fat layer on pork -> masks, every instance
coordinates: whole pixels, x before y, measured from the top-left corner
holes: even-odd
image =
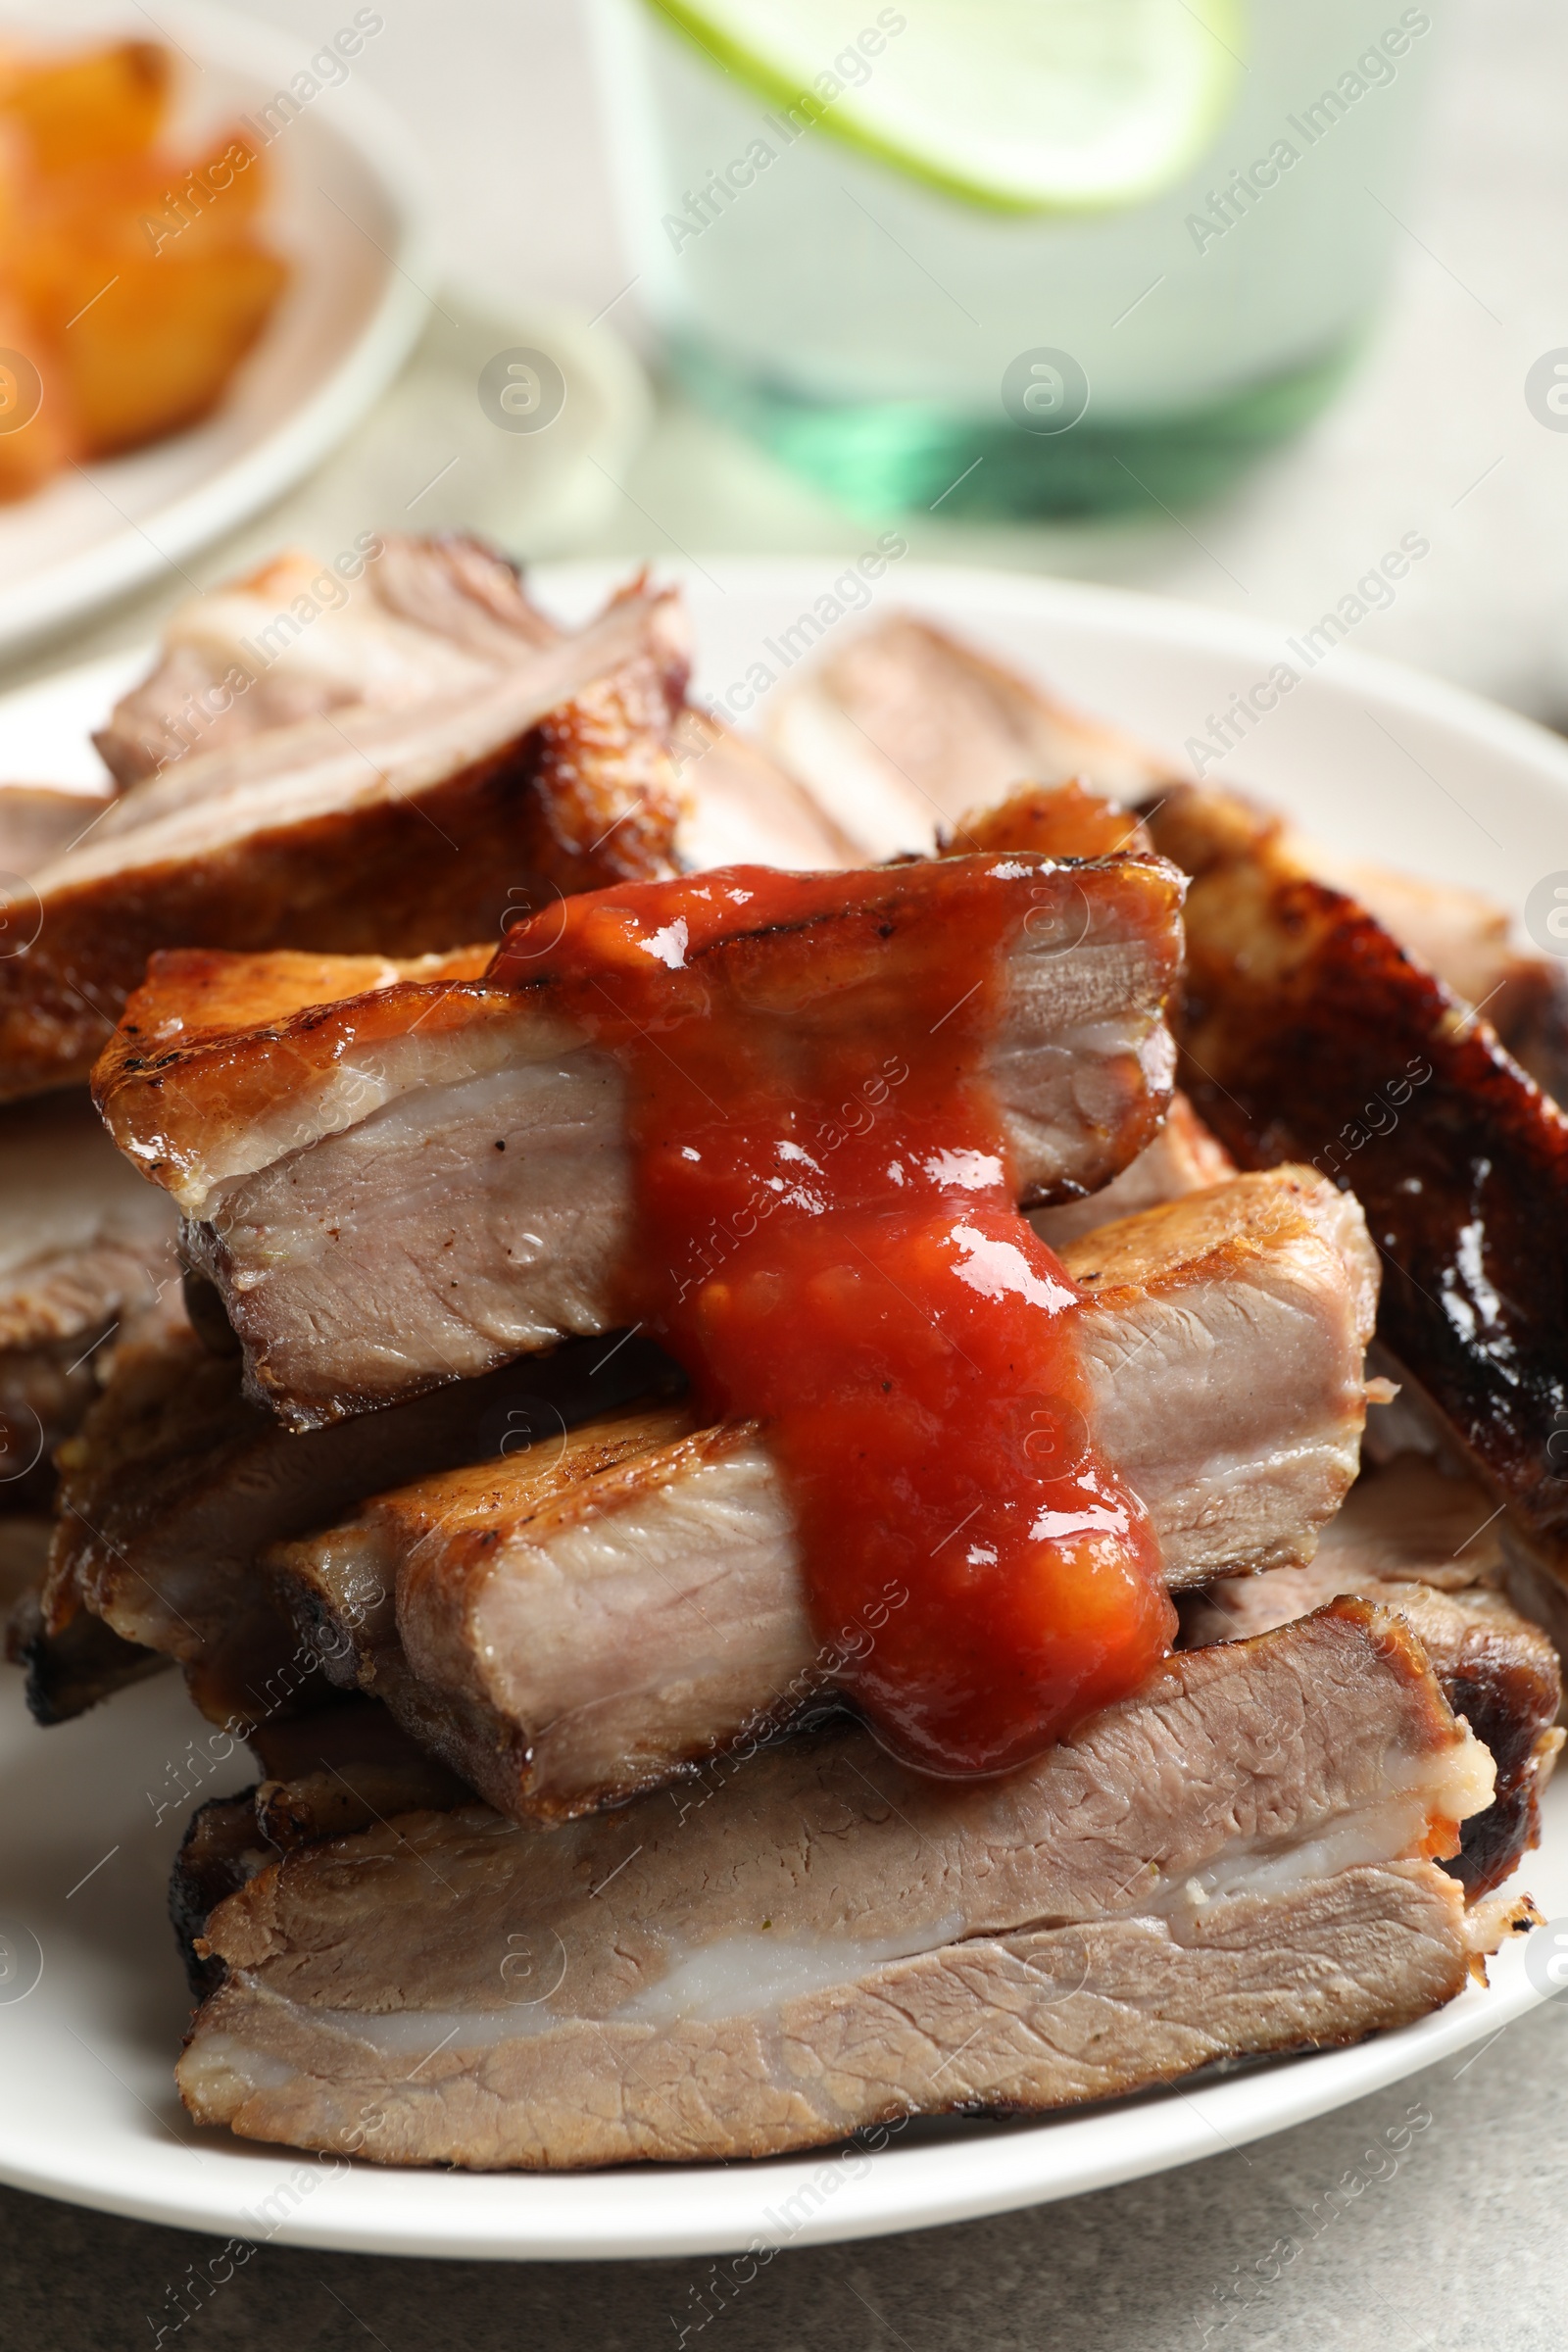
[[[245,1352],[252,1392],[302,1429],[616,1323],[633,1227],[633,1175],[620,1064],[561,1008],[543,950],[541,977],[518,986],[446,971],[325,1001],[325,965],[298,984],[275,957],[162,956],[95,1074],[98,1102],[121,1148],[186,1211],[185,1250],[217,1286]],[[976,882],[1026,907],[996,971],[961,972],[954,996],[994,976],[998,1008],[985,1059],[1016,1183],[1025,1201],[1075,1198],[1106,1183],[1150,1141],[1169,1101],[1171,1050],[1161,1008],[1179,957],[1179,889],[1158,861],[1129,857],[1071,866],[1016,858],[972,861]],[[724,986],[741,971],[777,1016],[787,994],[801,1041],[815,1027],[865,1037],[867,1084],[892,1094],[902,1032],[886,984],[887,926],[917,925],[953,868],[919,864],[865,876],[824,876],[821,909],[789,926],[734,929],[690,958],[697,976]]]
[[[704,1430],[679,1406],[600,1419],[509,1458],[399,1490],[271,1555],[281,1592],[340,1680],[358,1679],[504,1811],[551,1816],[617,1797],[820,1697],[867,1629],[811,1626],[792,1515],[762,1429],[744,1421]],[[1305,1561],[1355,1475],[1365,1404],[1361,1358],[1376,1300],[1376,1260],[1353,1200],[1308,1173],[1251,1176],[1106,1227],[1064,1248],[1064,1265],[1085,1296],[1079,1339],[1093,1444],[1148,1508],[1170,1588],[1180,1591],[1230,1573]]]
[[[520,1829],[482,1805],[404,1819],[290,1855],[220,1903],[197,1948],[227,1972],[197,2017],[177,2076],[191,2114],[244,2135],[397,2163],[551,2167],[780,2153],[920,2113],[978,2108],[1051,2109],[1176,2079],[1214,2060],[1347,2040],[1414,2019],[1453,1996],[1520,1911],[1496,1904],[1472,1912],[1438,1861],[1492,1793],[1491,1758],[1446,1705],[1416,1641],[1396,1615],[1348,1599],[1275,1634],[1174,1657],[1148,1684],[1022,1771],[979,1785],[931,1781],[903,1768],[853,1728],[784,1744],[745,1761],[701,1803],[678,1789],[548,1833]]]

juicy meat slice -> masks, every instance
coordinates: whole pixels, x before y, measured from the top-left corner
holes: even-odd
[[[970,811],[938,846],[941,856],[961,855],[978,851],[1032,852],[1054,857],[1090,858],[1152,847],[1145,826],[1131,811],[1075,779],[1051,787],[1026,786],[990,808]],[[1031,1211],[1031,1223],[1054,1249],[1108,1222],[1223,1181],[1236,1173],[1234,1161],[1178,1090],[1161,1128],[1148,1147],[1117,1178],[1084,1199]]]
[[[1017,1773],[973,1786],[921,1778],[852,1728],[754,1755],[699,1801],[675,1791],[547,1834],[515,1829],[482,1806],[419,1815],[284,1857],[219,1905],[198,1947],[228,1972],[196,2018],[177,2078],[192,2115],[249,2136],[406,2163],[564,2168],[652,2158],[759,2156],[829,2141],[896,2116],[982,2108],[1050,2109],[1171,2081],[1216,2060],[1347,2040],[1422,2016],[1455,1994],[1524,1907],[1465,1910],[1461,1888],[1435,1864],[1492,1793],[1491,1759],[1449,1708],[1400,1618],[1347,1600],[1256,1642],[1174,1656],[1148,1686]]]
[[[770,702],[766,731],[771,748],[869,859],[929,851],[939,831],[1028,780],[1050,785],[1079,778],[1112,799],[1143,798],[1176,773],[1174,764],[1114,728],[1055,701],[1033,681],[911,612],[895,612],[855,634]]]
[[[1354,1477],[1367,1402],[1362,1362],[1378,1305],[1379,1265],[1357,1204],[1309,1170],[1282,1168],[1265,1182],[1240,1177],[1098,1229],[1062,1249],[1062,1263],[1094,1307],[1086,1318],[1085,1348],[1100,1443],[1153,1515],[1172,1584],[1197,1584],[1239,1567],[1273,1568],[1308,1556]]]
[[[119,785],[130,788],[182,757],[223,749],[269,730],[352,708],[394,709],[475,690],[562,634],[526,598],[513,565],[469,536],[450,533],[432,538],[387,535],[352,579],[300,549],[285,551],[250,574],[178,605],[165,623],[160,658],[148,677],[122,697],[93,742]],[[308,621],[297,612],[301,599],[313,611]]]
[[[345,1523],[275,1551],[270,1560],[295,1619],[340,1680],[358,1679],[500,1808],[521,1817],[568,1814],[671,1777],[697,1757],[782,1724],[833,1687],[835,1668],[875,1635],[854,1623],[822,1642],[808,1620],[794,1525],[763,1433],[747,1422],[704,1429],[675,1407],[597,1421],[509,1459],[411,1486],[367,1503]],[[1274,1172],[1109,1226],[1065,1250],[1064,1264],[1087,1295],[1081,1342],[1098,1450],[1149,1508],[1173,1590],[1238,1570],[1304,1560],[1355,1476],[1364,1407],[1360,1361],[1375,1303],[1376,1261],[1352,1200],[1305,1172]]]
[[[677,808],[669,745],[688,667],[684,631],[673,600],[637,589],[615,600],[598,620],[460,692],[395,709],[360,705],[186,757],[122,796],[81,844],[29,878],[40,928],[26,952],[0,960],[0,1099],[33,1093],[85,1075],[101,1043],[104,1018],[116,1019],[155,951],[179,946],[420,954],[488,935],[550,895],[670,871]]]
[[[333,712],[399,710],[476,691],[562,639],[563,629],[528,599],[513,564],[466,533],[424,538],[387,533],[352,581],[301,549],[286,551],[248,575],[176,608],[165,625],[161,656],[149,676],[121,700],[95,743],[119,783],[130,788],[173,762]],[[856,863],[859,850],[760,745],[738,735],[700,706],[687,706],[677,720],[671,749],[682,785],[677,861],[695,867],[749,860],[799,869]],[[76,797],[53,794],[37,798],[72,803],[79,812],[57,842],[61,849],[99,809]],[[0,792],[0,870],[31,870],[4,853],[10,797]],[[289,613],[302,598],[316,616],[297,629]]]
[[[238,1360],[213,1356],[188,1328],[176,1326],[134,1340],[120,1350],[106,1390],[62,1451],[62,1484],[43,1604],[47,1628],[62,1637],[85,1609],[128,1642],[174,1657],[184,1665],[198,1702],[215,1719],[265,1721],[328,1697],[318,1666],[254,1574],[262,1549],[337,1515],[396,1477],[426,1475],[547,1438],[579,1418],[679,1378],[658,1351],[633,1339],[601,1366],[603,1346],[569,1348],[546,1364],[517,1366],[319,1433],[294,1439],[243,1396]],[[359,1597],[368,1611],[378,1597],[372,1582]]]
[[[170,1914],[193,1992],[199,2000],[222,1981],[222,1964],[197,1954],[195,1944],[218,1903],[281,1855],[327,1837],[340,1837],[414,1810],[445,1810],[471,1800],[471,1792],[440,1764],[416,1746],[375,1703],[350,1698],[302,1720],[252,1732],[267,1777],[233,1797],[209,1800],[191,1818],[170,1879]]]
[[[1305,1614],[1342,1592],[1371,1591],[1380,1585],[1417,1583],[1459,1595],[1501,1591],[1505,1583],[1503,1550],[1487,1492],[1470,1477],[1447,1473],[1422,1455],[1404,1452],[1372,1466],[1364,1466],[1339,1513],[1326,1527],[1311,1561],[1263,1580],[1242,1577],[1188,1603],[1190,1639],[1199,1643],[1253,1633]]]
[[[1176,789],[1148,819],[1158,846],[1195,877],[1187,907],[1188,982],[1184,1084],[1200,1112],[1244,1166],[1306,1159],[1357,1194],[1385,1262],[1378,1335],[1401,1373],[1433,1406],[1544,1564],[1568,1577],[1568,1484],[1560,1474],[1561,1434],[1568,1418],[1568,1121],[1442,982],[1412,960],[1367,909],[1303,871],[1275,820],[1217,791]]]
[[[1161,1128],[1143,1152],[1112,1182],[1083,1200],[1029,1212],[1035,1231],[1058,1253],[1067,1244],[1106,1224],[1226,1182],[1237,1173],[1234,1160],[1195,1111],[1187,1097],[1177,1090]]]
[[[830,1687],[832,1660],[819,1652],[807,1614],[795,1531],[770,1456],[750,1423],[700,1429],[689,1411],[674,1407],[597,1420],[533,1453],[426,1481],[372,1500],[340,1526],[271,1551],[268,1562],[306,1645],[339,1684],[357,1683],[501,1808],[520,1818],[563,1818],[669,1779],[697,1758],[764,1723],[778,1725]],[[387,1596],[368,1611],[354,1604],[368,1590]]]
[[[240,958],[160,957],[96,1071],[97,1099],[121,1148],[185,1207],[187,1255],[216,1285],[245,1349],[252,1391],[304,1429],[620,1320],[617,1290],[631,1245],[633,1202],[620,1067],[557,1006],[546,955],[538,981],[403,981],[289,1017],[225,1016],[250,987]],[[1001,971],[989,1067],[1021,1194],[1036,1200],[1089,1193],[1117,1173],[1147,1143],[1168,1102],[1169,1043],[1161,1009],[1179,953],[1179,893],[1159,861],[1129,858],[1068,867],[1011,858],[996,868],[971,860],[984,887],[1030,899]],[[914,923],[953,879],[953,865],[918,864],[870,874],[821,876],[821,910],[787,928],[747,930],[745,916],[685,967],[714,987],[746,988],[772,1017],[791,1006],[801,1044],[825,1027],[864,1040],[867,1071],[884,1087],[897,1062],[900,1021],[881,985],[889,927]],[[988,977],[966,970],[955,978],[956,1001]]]
[[[1464,1825],[1459,1854],[1448,1864],[1472,1899],[1501,1884],[1539,1841],[1539,1795],[1549,1778],[1565,1735],[1556,1727],[1563,1696],[1559,1658],[1550,1641],[1503,1596],[1504,1564],[1485,1491],[1469,1479],[1446,1476],[1422,1456],[1406,1455],[1363,1473],[1309,1565],[1267,1578],[1236,1580],[1191,1599],[1184,1608],[1184,1642],[1194,1645],[1254,1635],[1305,1614],[1341,1593],[1355,1593],[1398,1610],[1420,1639],[1455,1714],[1462,1714],[1493,1755],[1497,1775],[1494,1803]]]

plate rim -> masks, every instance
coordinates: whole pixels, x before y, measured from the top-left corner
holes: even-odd
[[[100,2166],[93,2151],[74,2177],[34,2155],[0,2118],[0,2180],[35,2193],[159,2225],[227,2236],[301,2168],[315,2169],[318,2183],[298,2211],[264,2232],[265,2242],[381,2254],[506,2261],[727,2256],[760,2246],[801,2247],[944,2226],[1094,2192],[1263,2138],[1389,2086],[1540,2006],[1517,1942],[1496,1956],[1490,1988],[1470,1987],[1431,2016],[1352,2045],[1287,2058],[1135,2098],[1018,2122],[993,2136],[862,2155],[863,2173],[845,2173],[820,2211],[779,2236],[758,2229],[759,2213],[789,2204],[815,2171],[844,2164],[843,2145],[729,2165],[659,2165],[581,2174],[468,2173],[347,2164],[328,2176],[309,2154],[199,2133],[223,2162],[216,2192],[164,2183],[165,2157],[133,2178],[122,2153]],[[1110,636],[1265,660],[1279,653],[1269,622],[1138,591],[986,567],[912,561],[898,572],[899,599],[974,626],[973,604],[996,603],[1024,619],[1099,620]],[[1337,699],[1358,688],[1509,755],[1568,801],[1568,745],[1536,722],[1409,664],[1348,647],[1338,652],[1328,690]],[[787,594],[844,560],[794,555],[658,562],[657,575],[695,587],[701,573],[745,593]],[[623,577],[631,560],[597,559],[531,565],[528,578],[545,600],[594,595]],[[0,696],[0,729],[13,701],[101,674],[119,654],[69,665]],[[1545,1793],[1544,1848],[1568,1858],[1568,1784]],[[622,2181],[633,2185],[633,2213],[606,2228],[601,2213]],[[1146,2119],[1139,2134],[1124,2129],[1130,2109]]]
[[[901,603],[914,603],[928,587],[939,602],[941,582],[977,595],[1004,589],[1032,604],[1043,618],[1077,607],[1160,630],[1170,644],[1220,653],[1246,641],[1249,657],[1265,665],[1287,660],[1287,641],[1301,625],[1122,585],[985,564],[950,564],[934,557],[900,561],[895,582]],[[1438,676],[1410,661],[1343,643],[1334,646],[1332,675],[1495,741],[1525,760],[1544,760],[1559,767],[1558,783],[1568,793],[1568,737],[1472,688]],[[667,578],[696,593],[703,578],[752,590],[793,575],[822,591],[825,571],[842,572],[857,560],[842,550],[825,549],[820,555],[661,555],[648,559],[656,585]],[[553,586],[605,591],[637,565],[639,558],[552,559],[527,566],[527,577],[548,603]],[[1069,705],[1077,701],[1070,683],[1061,689]],[[1298,683],[1313,683],[1311,670]]]

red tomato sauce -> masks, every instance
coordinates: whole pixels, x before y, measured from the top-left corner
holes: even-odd
[[[1079,1294],[1019,1211],[986,1054],[1003,1022],[1007,950],[1034,908],[1062,891],[1043,858],[967,858],[866,875],[795,876],[745,866],[667,883],[619,886],[569,900],[513,933],[493,976],[541,985],[564,1015],[617,1055],[626,1076],[641,1234],[624,1303],[682,1362],[707,1412],[760,1419],[794,1510],[816,1634],[837,1662],[842,1629],[869,1606],[876,1637],[835,1676],[890,1748],[926,1770],[958,1775],[997,1771],[1038,1752],[1085,1713],[1138,1687],[1167,1650],[1176,1623],[1144,1509],[1096,1450],[1079,1347]]]

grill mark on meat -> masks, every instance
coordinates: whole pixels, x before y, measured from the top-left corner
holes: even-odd
[[[689,1412],[602,1421],[538,1453],[415,1486],[366,1503],[351,1521],[270,1555],[285,1599],[348,1679],[351,1671],[504,1810],[546,1818],[581,1810],[671,1776],[716,1746],[775,1731],[833,1685],[833,1663],[810,1635],[795,1535],[762,1434],[741,1424],[695,1434]],[[1065,1250],[1064,1267],[1087,1295],[1081,1338],[1101,1449],[1149,1507],[1173,1590],[1243,1568],[1304,1559],[1355,1476],[1363,1408],[1359,1366],[1375,1297],[1375,1262],[1352,1202],[1319,1178],[1276,1170],[1103,1229]],[[397,1599],[366,1616],[352,1602],[372,1582]],[[858,1625],[841,1629],[846,1656],[868,1636]]]
[[[657,1796],[549,1835],[512,1829],[483,1807],[416,1816],[286,1857],[219,1906],[200,1946],[229,1971],[197,2017],[178,2077],[192,2114],[251,2136],[399,2161],[520,2167],[771,2153],[831,2140],[896,2113],[1047,2108],[1173,2079],[1216,2058],[1344,2039],[1410,2019],[1451,1997],[1520,1911],[1465,1915],[1460,1888],[1431,1863],[1491,1792],[1486,1751],[1451,1717],[1419,1647],[1396,1616],[1347,1600],[1278,1634],[1171,1659],[1150,1685],[1019,1772],[974,1787],[922,1780],[850,1729],[755,1756],[695,1812]],[[502,1963],[511,1931],[554,1963],[536,1998],[517,2006]],[[776,1981],[758,1997],[758,1944],[780,1937]],[[372,2092],[387,2119],[372,2134],[350,2132]]]

